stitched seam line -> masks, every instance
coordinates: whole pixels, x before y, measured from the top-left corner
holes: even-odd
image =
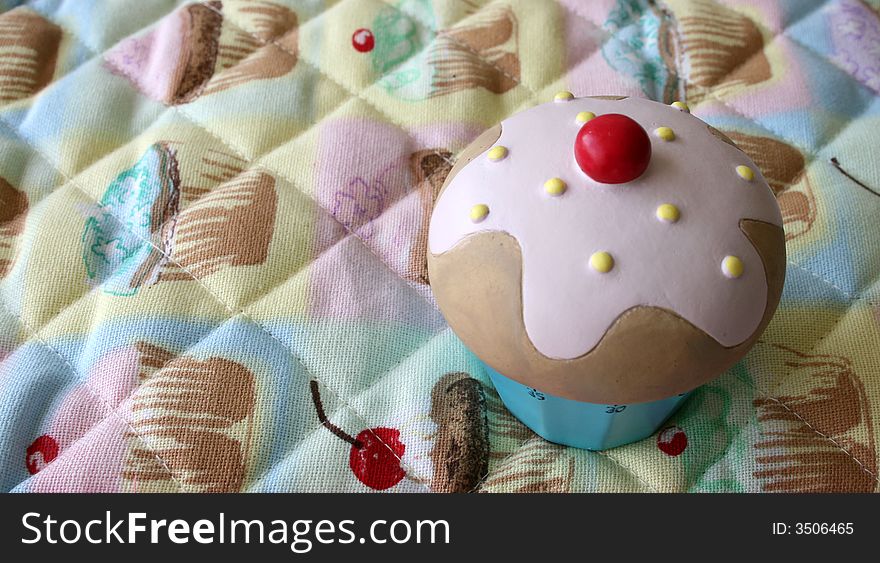
[[[859,460],[850,452],[841,446],[837,441],[821,432],[801,415],[790,407],[777,399],[766,394],[750,383],[756,391],[777,402],[799,419],[819,436],[824,438],[855,461],[865,472],[877,480],[877,477]],[[742,118],[763,128],[768,130],[776,136],[780,138],[787,139],[787,137],[782,135],[749,117],[732,107],[724,100],[718,97],[714,92],[702,87],[690,83],[686,74],[682,74],[686,82],[690,85],[696,86],[714,99],[721,103],[726,107]],[[669,17],[681,45],[680,29],[678,25],[678,21],[667,8],[665,12]],[[812,274],[818,279],[848,296],[848,293],[838,288],[827,280],[805,268],[798,266],[799,268]],[[811,347],[813,351],[823,339],[834,330],[846,315],[844,313],[835,323],[828,332]],[[822,145],[824,146],[830,144],[845,128],[844,126]],[[814,157],[810,163],[818,159],[818,150],[815,155],[812,151],[805,151]],[[790,370],[783,378],[783,380],[787,379],[791,372]],[[801,17],[794,21],[800,21]],[[770,43],[765,43],[765,47]]]
[[[449,29],[460,23],[478,12],[466,15],[446,29],[440,29],[432,26],[420,16],[411,13],[401,7],[391,4],[389,0],[379,0],[384,4],[398,12],[398,13],[418,22],[437,36],[442,37],[452,42],[461,47],[473,55],[481,62],[495,69],[518,86],[521,86],[530,92],[532,96],[537,97],[537,92],[519,79],[509,73],[495,63],[487,59],[469,45],[449,33]],[[478,11],[483,9],[487,6],[483,6]]]
[[[806,43],[788,33],[790,30],[802,21],[825,9],[828,5],[827,1],[826,3],[818,4],[812,9],[803,14],[799,14],[797,18],[787,23],[781,31],[777,33],[765,26],[761,21],[753,19],[746,13],[737,8],[735,4],[724,6],[735,12],[742,17],[747,18],[757,26],[774,37],[782,36],[796,44],[808,52],[844,73],[856,84],[862,89],[868,92],[872,97],[876,97],[878,93],[843,68],[837,61],[820,52]],[[870,7],[866,7],[868,11],[873,11]]]
[[[754,384],[749,381],[745,382],[763,397],[777,403],[805,424],[808,428],[821,437],[826,439],[853,460],[863,471],[874,479],[880,485],[880,479],[875,473],[868,469],[866,465],[847,449],[844,447],[832,437],[822,432],[796,411],[784,402],[760,389]],[[842,315],[832,327],[810,350],[814,351],[820,342],[829,334],[834,331],[839,323],[846,315]],[[783,381],[787,379],[791,373],[789,370],[782,379]]]
[[[409,470],[393,449],[374,433],[363,417],[343,400],[333,389],[322,382],[306,365],[299,355],[294,352],[292,348],[285,344],[261,324],[243,311],[232,308],[202,281],[186,268],[151,241],[130,230],[116,215],[109,214],[113,219],[119,223],[122,228],[154,249],[182,271],[186,273],[212,296],[214,300],[231,313],[231,318],[239,314],[253,323],[290,353],[293,358],[300,364],[307,373],[333,394],[342,405],[348,407],[379,442],[383,444],[401,463],[401,467],[414,475],[419,476],[416,472]],[[55,166],[57,171],[66,178],[70,185],[84,194],[89,201],[94,201],[88,193],[72,178]],[[37,147],[30,143],[28,139],[21,137],[36,152],[46,158]]]
[[[366,103],[375,110],[387,120],[395,125],[403,131],[408,133],[407,129],[396,120],[389,116],[385,111],[378,107],[370,100],[364,97],[362,93],[353,92],[352,90],[345,85],[342,84],[333,77],[328,75],[321,69],[311,61],[303,56],[298,59],[302,60],[319,72],[342,88],[347,91],[354,96],[360,99]],[[238,23],[234,21],[233,22],[231,18],[227,18],[223,21],[230,21],[231,24],[239,29],[244,32],[249,34],[259,41],[260,41],[264,44],[270,43],[274,45],[280,49],[286,52],[292,56],[296,56],[283,46],[274,41],[267,42],[254,35],[254,34],[247,30],[242,28]],[[369,251],[379,258],[382,262],[384,264],[391,269],[389,265],[371,248],[359,237],[356,237],[362,241]],[[270,168],[266,167],[266,169],[285,178],[288,182],[296,186],[299,185],[290,178],[283,174],[281,174],[276,171],[270,169]],[[212,132],[208,131],[209,135],[210,134],[222,142],[225,140],[217,138]],[[185,115],[192,120],[193,118],[185,113],[186,112],[181,111],[180,113]],[[723,101],[719,99],[719,101],[726,106],[730,105]],[[755,121],[753,120],[740,114],[741,116],[750,121]],[[193,120],[195,124],[201,126],[201,124]],[[323,208],[319,203],[315,200],[318,205]],[[781,134],[780,137],[785,138]],[[234,147],[229,147],[234,150]],[[395,275],[398,274],[394,271]],[[715,97],[714,94],[713,92],[713,97]],[[343,225],[344,228],[348,229]],[[818,434],[822,435],[821,433]],[[235,151],[240,152],[241,151]]]
[[[33,6],[34,0],[27,0],[7,10],[0,11],[0,15],[8,13],[17,8],[26,8],[39,15],[60,28],[63,32],[62,39],[64,34],[68,35],[83,46],[87,48],[92,54],[89,58],[70,68],[64,74],[57,76],[53,76],[52,81],[41,89],[25,97],[14,100],[4,104],[0,104],[0,110],[4,110],[13,104],[19,104],[26,100],[30,100],[37,97],[45,90],[53,84],[59,82],[80,68],[98,58],[103,54],[98,52],[93,48],[85,43],[80,37],[69,30],[66,26],[61,24],[44,11]],[[146,25],[130,33],[129,36],[138,35],[146,29],[154,25],[159,19],[150,22]],[[166,12],[161,18],[167,16],[170,12]]]
[[[447,331],[452,330],[447,326],[434,333],[391,366],[385,369],[383,373],[389,373],[395,370],[406,361],[411,358],[432,341]],[[406,476],[412,481],[421,484],[427,489],[430,489],[426,483],[431,482],[414,473]],[[270,465],[254,479],[251,484],[257,483],[262,479],[273,469],[274,465]],[[312,431],[318,431],[326,428],[320,424]],[[348,408],[353,411],[344,402],[340,402],[340,408]],[[332,419],[339,409],[336,409],[332,414],[328,414],[328,419]],[[373,387],[372,385],[359,393],[360,394]],[[287,458],[290,454],[286,453],[281,459]],[[321,386],[327,388],[324,384],[318,381]],[[293,447],[291,451],[295,451],[297,447]]]
[[[597,451],[596,454],[604,457],[610,460],[623,469],[628,473],[633,476],[647,488],[651,493],[657,493],[660,491],[653,486],[627,465],[624,464],[606,451]]]
[[[787,136],[781,134],[767,126],[747,116],[732,106],[726,101],[720,98],[717,93],[710,89],[692,83],[688,78],[687,74],[683,72],[679,69],[679,74],[681,78],[685,80],[689,87],[693,87],[700,90],[703,94],[708,96],[722,104],[734,113],[749,122],[754,124],[780,138],[788,140]],[[866,468],[864,464],[845,449],[832,438],[826,435],[821,432],[808,422],[799,414],[783,403],[777,400],[780,404],[801,420],[818,435],[826,439],[850,457],[864,470],[876,480],[878,478]],[[676,19],[665,5],[663,9],[673,26],[679,45],[682,46],[681,38],[681,34],[677,18]],[[797,264],[798,268],[811,274],[816,278],[849,297],[850,295],[829,281],[808,269]],[[821,146],[825,147],[832,143],[847,127],[843,127],[833,133],[833,135]],[[817,160],[819,151],[814,151],[807,149],[803,151],[813,157],[805,167]],[[789,22],[786,29],[807,15],[806,13],[793,22]],[[831,329],[836,328],[837,324],[846,316],[842,315]],[[784,35],[784,30],[779,34],[772,33],[774,40],[777,35]],[[772,39],[764,44],[763,51],[768,44],[772,43]],[[825,337],[823,337],[810,349],[815,349],[815,346]],[[572,12],[573,13],[584,19],[582,15]],[[764,393],[756,388],[757,392]],[[737,68],[743,64],[744,63],[740,63]],[[682,52],[681,47],[678,52]],[[867,298],[864,299],[870,303]],[[558,4],[560,0],[556,0]],[[794,39],[793,42],[798,43]],[[731,75],[728,72],[727,76]],[[789,372],[785,377],[791,373]],[[750,58],[756,54],[753,54]]]
[[[239,314],[248,319],[288,351],[291,355],[304,369],[309,374],[325,388],[333,394],[341,404],[349,409],[365,426],[370,433],[392,453],[407,473],[417,477],[414,481],[418,482],[428,489],[423,480],[416,472],[406,465],[397,453],[374,432],[361,414],[354,409],[329,386],[319,379],[292,348],[284,343],[252,317],[242,310],[237,311],[228,305],[212,290],[187,269],[152,242],[131,231],[119,218],[114,216],[121,226],[131,234],[145,242],[191,277],[204,288],[214,299],[235,316]],[[169,109],[174,110],[215,139],[247,161],[252,162],[243,152],[215,134],[185,112],[178,106],[169,106]],[[358,236],[335,218],[333,217],[344,229],[354,235],[373,254],[398,277],[400,276],[372,249]],[[62,171],[57,166],[53,165],[71,184],[85,195],[90,202],[95,200],[72,178]],[[245,30],[227,15],[223,20],[229,22],[232,26],[252,36],[265,45],[267,43],[249,31]],[[33,143],[14,128],[10,126],[32,149],[39,154],[51,164],[52,163]],[[314,68],[348,92],[352,93],[350,89],[328,76],[310,61],[302,57],[297,57]],[[261,167],[284,178],[293,185],[297,186],[290,178],[262,165]],[[360,94],[355,94],[384,116],[386,115]],[[75,33],[70,32],[71,36],[87,48],[91,48],[78,38]],[[293,56],[291,52],[272,41],[275,46]],[[405,282],[407,286],[430,304],[428,300]],[[406,129],[386,116],[393,123],[406,132]],[[318,204],[319,208],[326,210]],[[448,159],[444,159],[451,165]]]
[[[849,300],[853,302],[864,301],[870,305],[875,307],[880,306],[880,303],[875,303],[866,295],[855,295],[841,288],[829,280],[819,275],[813,271],[798,264],[788,260],[788,264],[804,272],[834,289]]]
[[[411,474],[418,477],[418,474],[410,468],[408,468],[392,448],[374,433],[361,415],[350,406],[330,387],[317,378],[312,371],[306,366],[304,362],[290,347],[286,345],[262,325],[245,312],[241,311],[236,312],[233,308],[228,305],[206,285],[194,275],[190,271],[168,255],[149,240],[143,238],[129,230],[119,218],[114,218],[130,233],[144,241],[177,266],[201,285],[224,307],[234,314],[240,314],[251,321],[264,332],[279,343],[283,348],[287,350],[306,372],[310,374],[329,391],[335,395],[340,402],[355,414],[380,443],[381,443],[397,458],[401,465]],[[230,144],[230,143],[219,137],[184,111],[178,106],[170,106],[169,109],[176,110],[181,115],[187,118],[189,121],[229,149],[236,153],[250,163],[252,163],[251,159],[247,158],[244,152]],[[348,92],[355,95],[373,108],[387,119],[405,132],[407,130],[388,116],[368,100],[361,95],[353,92],[348,87],[341,84],[336,80],[324,72],[313,63],[304,57],[301,56],[296,58],[303,61],[310,66]],[[397,272],[392,268],[371,248],[358,236],[330,214],[333,219],[359,240],[364,243],[364,246],[398,277]],[[226,13],[223,20],[228,22],[234,27],[250,35],[263,44],[267,46],[267,42],[258,37],[249,31],[245,30]],[[66,177],[71,184],[87,196],[89,201],[94,201],[88,193],[75,181],[60,170],[58,170],[62,175]],[[69,34],[82,45],[94,53],[94,49],[83,41],[74,33],[68,30]],[[260,167],[286,179],[290,183],[295,186],[298,185],[289,178],[265,166]],[[19,136],[36,152],[42,155],[41,151],[34,146],[31,142],[19,133]],[[297,56],[273,40],[271,43],[292,56]],[[416,293],[423,298],[434,308],[433,304],[416,291]],[[216,12],[213,7],[203,4],[202,5]],[[404,283],[415,292],[415,289],[406,282]],[[51,165],[51,161],[44,154],[43,156]],[[453,163],[444,158],[450,165]],[[307,22],[303,22],[299,27],[301,27]],[[319,208],[323,209],[322,205],[318,204]],[[189,6],[198,3],[190,3]],[[308,20],[309,21],[321,13]],[[304,190],[298,190],[304,193]]]
[[[818,276],[817,276],[810,271],[798,266],[799,267],[807,271],[815,276],[819,279],[821,279],[825,281],[830,285],[831,285],[840,291],[845,295],[850,295],[848,294],[839,288],[838,288],[823,278],[821,278]],[[265,331],[271,336],[277,340],[279,340],[270,334],[272,333],[268,333],[265,328],[260,325],[254,321],[251,322],[255,322],[255,324],[261,328]],[[367,100],[365,100],[359,95],[356,96],[367,102],[370,105],[374,107],[374,109],[379,109],[375,107],[372,103]],[[190,120],[194,122],[197,126],[202,127],[204,130],[204,126],[203,126],[199,123],[194,121],[191,117],[187,116]],[[316,68],[317,68],[311,61],[307,61],[307,60],[303,58],[302,60],[306,60],[307,64]],[[389,120],[393,123],[402,129],[404,128],[392,120]],[[364,243],[367,247],[373,254],[379,256],[370,248]],[[191,273],[187,272],[188,273],[198,282],[201,284],[201,282],[194,277]],[[320,69],[317,70],[322,74],[326,76],[326,73],[325,73]],[[215,296],[214,296],[221,304],[225,306],[225,304],[221,301]],[[727,106],[728,104],[722,101],[723,100],[718,100],[722,103]],[[745,118],[747,119],[751,122],[753,122],[755,121],[749,118]],[[267,167],[264,167],[268,170],[272,172],[275,172],[273,171]],[[381,114],[387,118],[388,117],[384,115],[384,114],[385,113],[380,111]],[[288,179],[288,181],[293,184],[296,185],[296,184]],[[283,345],[283,343],[281,343],[286,349],[287,347],[289,351],[290,350],[288,347]],[[348,88],[344,87],[344,88],[350,92],[350,91]],[[357,237],[357,235],[354,235],[360,240],[363,240],[359,238],[361,237]],[[214,294],[209,290],[208,290],[210,294],[211,292],[212,296]],[[298,359],[295,354],[293,358]],[[743,117],[746,117],[744,116],[743,116],[737,112],[735,112]],[[327,77],[330,78],[330,79],[336,81],[331,77]],[[332,389],[327,388],[332,392],[333,392]],[[283,178],[284,176],[286,180],[287,179],[285,176],[281,175]],[[78,187],[80,186],[75,186],[77,187],[81,190],[82,189]],[[248,316],[243,313],[241,313],[245,316]],[[303,361],[299,360],[301,364],[303,363],[301,362]],[[820,435],[822,435],[821,433],[817,431]],[[209,289],[206,286],[205,286],[206,289]],[[829,440],[834,441],[829,438]],[[305,368],[305,365],[302,366]],[[794,413],[792,414],[796,414],[798,413]],[[186,271],[185,269],[182,270]],[[229,308],[228,306],[225,307]],[[236,27],[238,27],[237,24]],[[211,134],[210,131],[209,134]],[[281,342],[279,341],[278,341],[279,343]],[[326,384],[325,387],[327,387]],[[805,423],[807,422],[805,421],[804,421]],[[312,19],[314,18],[309,18]],[[526,87],[528,88],[527,85]],[[384,264],[384,259],[383,262]],[[387,262],[386,265],[387,267]],[[796,40],[795,42],[797,42]],[[784,136],[783,138],[785,138]],[[89,199],[91,199],[90,197]],[[346,230],[348,230],[347,228]],[[353,232],[352,234],[354,234]],[[202,285],[204,285],[203,283]],[[356,412],[355,414],[357,414]],[[856,461],[858,461],[857,459]],[[326,209],[325,210],[326,212]],[[331,216],[332,218],[332,215]],[[335,220],[335,217],[334,218]],[[344,225],[343,226],[344,228]],[[392,270],[393,272],[393,269]],[[396,272],[395,273],[396,275]],[[292,354],[292,351],[291,352]],[[344,403],[343,404],[344,406]],[[812,429],[812,426],[811,427]]]
[[[87,378],[81,377],[71,362],[45,340],[22,319],[0,301],[0,305],[12,316],[17,319],[20,324],[32,337],[37,339],[44,347],[56,355],[69,369],[75,380],[82,383],[82,387],[107,410],[106,414],[70,446],[49,464],[54,463],[73,450],[72,446],[88,435],[89,432],[115,415],[120,421],[124,423],[133,434],[156,459],[174,482],[178,485],[181,491],[186,491],[186,489],[174,474],[166,462],[146,441],[138,432],[129,421],[124,418],[116,409],[112,407],[95,391],[89,386]],[[129,399],[134,393],[133,390],[127,397],[120,401],[120,405]]]
[[[834,142],[837,138],[847,127],[843,127],[834,132],[822,145],[819,149],[815,151],[809,148],[800,146],[775,129],[745,114],[720,97],[714,90],[689,82],[686,75],[682,74],[689,87],[699,90],[705,95],[720,103],[734,114],[774,137],[790,142],[809,157],[805,165],[805,169],[815,163],[822,163],[820,155],[821,150]],[[824,277],[801,265],[789,261],[789,263],[808,273],[853,300],[864,299],[871,303],[867,297],[855,296],[845,291]],[[664,13],[673,24],[673,28],[680,43],[680,31],[677,20],[667,7],[663,7]],[[789,24],[796,23],[805,17],[805,14]],[[865,107],[860,115],[865,113]]]
[[[122,228],[154,249],[188,275],[208,292],[219,304],[230,312],[233,317],[239,314],[248,319],[258,327],[266,334],[279,343],[282,347],[288,351],[291,355],[303,368],[312,377],[335,396],[339,402],[350,410],[358,418],[377,440],[385,446],[398,460],[403,468],[409,473],[421,479],[416,472],[408,467],[390,446],[375,434],[363,416],[344,401],[334,390],[319,379],[292,348],[284,343],[273,334],[260,323],[244,311],[235,309],[230,306],[222,299],[201,280],[176,260],[167,254],[152,241],[143,237],[138,234],[133,232],[117,217],[111,214],[111,216],[119,223]],[[90,195],[79,185],[80,184],[57,167],[53,165],[58,172],[75,188],[85,195],[88,200],[94,202]],[[19,134],[20,138],[32,148],[36,152],[51,164],[51,161],[35,146],[27,139]],[[188,115],[181,111],[180,114],[191,120]],[[200,123],[194,122],[197,126],[202,127]],[[210,131],[206,130],[207,134],[214,135]],[[415,288],[410,289],[415,292]],[[14,131],[18,134],[18,130]],[[358,236],[357,238],[363,242]]]

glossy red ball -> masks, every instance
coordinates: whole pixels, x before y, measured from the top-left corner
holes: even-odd
[[[583,172],[595,181],[610,184],[618,184],[631,181],[642,175],[648,166],[651,156],[651,141],[646,131],[633,119],[621,114],[605,114],[594,118],[583,125],[577,135],[574,149],[576,161]]]
[[[354,474],[362,483],[375,490],[385,490],[395,485],[404,478],[406,472],[401,468],[399,458],[403,456],[406,446],[401,442],[399,430],[385,427],[379,427],[369,430],[362,430],[357,437],[358,444],[351,447],[349,465]]]
[[[373,33],[368,29],[362,28],[355,31],[352,36],[352,45],[356,51],[364,53],[372,51],[375,46],[375,39]]]

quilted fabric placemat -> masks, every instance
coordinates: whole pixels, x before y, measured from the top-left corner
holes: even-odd
[[[142,1],[4,0],[0,17],[0,491],[873,491],[878,488],[877,442],[880,409],[880,2],[852,0],[215,0],[202,2]],[[434,197],[459,152],[484,129],[565,89],[580,95],[623,95],[686,101],[694,114],[728,135],[759,164],[778,197],[784,218],[790,264],[778,314],[752,352],[720,379],[698,390],[660,433],[639,443],[599,453],[556,446],[536,437],[505,410],[480,366],[446,325],[431,296],[425,264],[426,228]]]

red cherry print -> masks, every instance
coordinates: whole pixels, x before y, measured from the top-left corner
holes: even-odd
[[[362,53],[364,53],[372,51],[375,45],[375,41],[373,33],[368,29],[363,28],[356,30],[352,36],[352,45],[354,49]]]
[[[333,434],[351,445],[349,465],[357,479],[367,486],[377,490],[385,490],[399,483],[406,474],[399,464],[405,450],[405,444],[401,442],[399,429],[380,427],[361,431],[356,438],[331,422],[326,415],[321,398],[319,384],[313,379],[310,383],[311,395],[319,422]]]
[[[26,449],[26,465],[30,474],[34,475],[56,458],[59,452],[59,447],[56,440],[50,436],[46,435],[41,435]]]
[[[405,446],[400,440],[400,433],[397,429],[378,427],[371,430],[362,430],[357,437],[357,443],[352,446],[349,461],[350,467],[355,475],[362,483],[375,490],[385,490],[395,485],[403,479],[405,473],[400,466],[399,458],[404,454]]]
[[[595,181],[610,184],[618,184],[631,181],[642,175],[650,162],[651,154],[651,141],[646,131],[633,119],[621,114],[603,114],[585,123],[576,136],[574,151],[576,160],[582,171]]]
[[[687,436],[683,430],[676,426],[672,426],[666,428],[659,433],[657,437],[657,445],[660,450],[672,457],[680,455],[686,448],[688,443]]]

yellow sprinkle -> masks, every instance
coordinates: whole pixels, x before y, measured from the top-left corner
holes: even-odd
[[[682,111],[690,113],[689,112],[689,107],[683,102],[679,101],[675,101],[670,105]]]
[[[596,271],[602,273],[607,273],[614,267],[614,259],[610,254],[604,251],[597,251],[590,256],[590,266]]]
[[[489,207],[484,204],[476,204],[471,208],[470,213],[470,218],[472,222],[477,223],[482,221],[488,216],[489,212]]]
[[[508,150],[505,146],[498,145],[491,148],[488,153],[488,157],[490,161],[496,162],[502,160],[508,156]]]
[[[725,276],[729,278],[739,278],[744,273],[744,265],[740,258],[728,254],[722,261],[722,271]]]
[[[593,112],[586,111],[582,111],[577,114],[576,119],[577,123],[582,124],[587,122],[596,117]]]
[[[568,91],[561,91],[555,94],[554,100],[558,102],[561,101],[569,101],[575,98],[572,93]]]
[[[675,134],[671,128],[664,126],[656,129],[654,132],[658,137],[665,141],[673,141],[675,138]]]
[[[743,165],[738,165],[736,169],[737,174],[742,178],[748,181],[752,181],[754,177],[754,171],[750,167]]]
[[[669,223],[676,223],[680,218],[680,211],[678,207],[672,204],[665,203],[657,207],[656,212],[656,217],[660,220]]]
[[[558,196],[562,194],[566,191],[567,187],[566,183],[560,178],[555,177],[546,181],[544,184],[545,191],[549,194],[553,196]]]

